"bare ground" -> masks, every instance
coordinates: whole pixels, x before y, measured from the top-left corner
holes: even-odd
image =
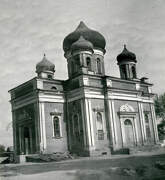
[[[74,160],[70,160],[61,162],[41,163],[30,163],[22,164],[0,165],[0,180],[39,180],[66,180],[64,179],[71,180],[129,180],[165,180],[165,153],[160,155],[140,156],[117,156],[109,159],[103,158],[92,158],[94,159],[85,158]]]

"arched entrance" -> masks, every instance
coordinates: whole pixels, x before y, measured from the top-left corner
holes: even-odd
[[[132,146],[134,146],[134,138],[133,127],[132,123],[130,119],[126,119],[124,122],[124,126],[125,136],[125,145],[129,147]]]

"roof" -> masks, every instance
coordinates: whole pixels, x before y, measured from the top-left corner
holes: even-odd
[[[81,35],[77,41],[72,44],[71,49],[72,51],[81,50],[89,50],[93,52],[93,44],[89,41],[87,40]]]
[[[105,39],[102,34],[101,34],[98,32],[87,27],[84,22],[81,21],[77,28],[76,29],[76,30],[71,33],[64,38],[63,44],[63,48],[65,52],[69,50],[70,50],[71,47],[73,43],[77,41],[80,37],[81,36],[82,36],[87,40],[91,42],[93,44],[94,48],[103,50],[104,51],[105,51],[105,47],[106,43]]]
[[[126,47],[126,45],[124,45],[124,48],[122,52],[117,56],[117,61],[119,62],[124,61],[127,60],[125,61],[130,61],[137,62],[136,59],[136,55],[128,50]]]
[[[50,71],[55,72],[55,65],[51,62],[48,60],[47,59],[45,53],[44,56],[42,60],[36,65],[36,72],[38,73],[46,71]]]

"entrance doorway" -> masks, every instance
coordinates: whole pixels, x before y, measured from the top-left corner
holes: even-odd
[[[126,119],[124,122],[124,126],[125,136],[125,146],[130,147],[130,146],[134,146],[134,138],[133,127],[132,123],[130,119]]]
[[[30,128],[28,127],[24,127],[24,153],[26,154],[30,154],[31,152],[31,144],[30,139],[31,141],[30,134]]]

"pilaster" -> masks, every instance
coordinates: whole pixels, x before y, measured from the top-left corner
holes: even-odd
[[[86,118],[84,119],[86,119],[87,133],[88,144],[89,148],[89,152],[92,153],[92,152],[95,148],[94,135],[93,123],[92,114],[91,107],[91,103],[89,99],[85,99],[85,114]]]
[[[15,112],[16,111],[12,110],[12,116],[13,122],[12,120],[13,132],[13,140],[14,152],[15,156],[16,156],[18,152],[17,141],[16,142],[17,138],[17,134],[16,123],[16,117]]]
[[[146,135],[145,122],[144,118],[143,107],[141,102],[138,102],[139,112],[140,120],[141,130],[142,138],[142,142],[145,143],[146,141]]]
[[[151,109],[152,121],[154,133],[155,143],[158,143],[159,141],[158,132],[157,128],[156,119],[155,111],[154,104],[151,104]]]
[[[41,152],[45,152],[46,150],[47,145],[46,144],[46,134],[45,119],[45,113],[44,104],[43,102],[39,102],[39,115],[40,129],[40,138],[41,136],[40,141],[40,150]]]
[[[110,116],[109,121],[111,128],[112,134],[111,132],[112,136],[112,143],[111,143],[114,149],[117,145],[118,141],[117,131],[116,124],[115,115],[114,104],[114,100],[108,100],[109,112],[109,118]]]

